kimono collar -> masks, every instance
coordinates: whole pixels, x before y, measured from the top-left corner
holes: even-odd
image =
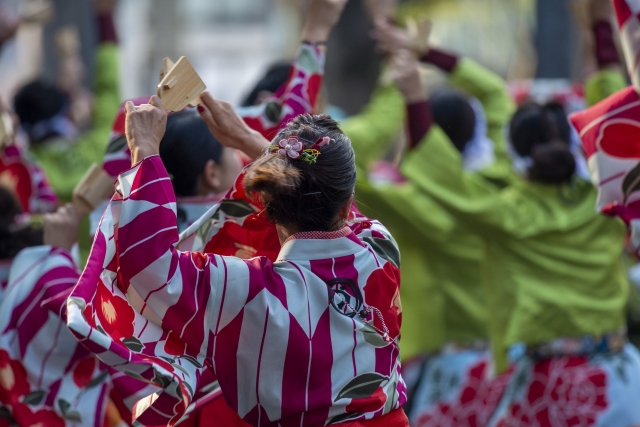
[[[291,260],[304,260],[325,259],[354,254],[363,249],[363,246],[355,236],[350,228],[346,226],[339,230],[330,232],[313,231],[297,233],[289,237],[283,244],[278,257],[278,261]]]

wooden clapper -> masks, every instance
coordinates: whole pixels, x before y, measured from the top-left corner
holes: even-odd
[[[162,70],[160,72],[160,82],[157,89],[158,96],[163,100],[164,108],[175,112],[183,110],[188,105],[194,107],[201,103],[200,95],[206,88],[206,86],[187,58],[183,56],[175,64],[170,58],[164,58]]]
[[[50,22],[54,19],[55,9],[51,0],[22,0],[19,4],[19,16],[22,23],[26,23],[45,24]]]
[[[0,150],[4,149],[4,147],[8,145],[12,142],[14,135],[14,131],[13,120],[10,114],[6,112],[2,112],[0,115]]]
[[[103,168],[98,166],[94,162],[88,170],[73,191],[73,204],[77,211],[82,215],[87,215],[99,206],[105,200],[110,198],[114,191],[114,180],[105,172]]]

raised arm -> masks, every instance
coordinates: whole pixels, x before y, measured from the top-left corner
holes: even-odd
[[[324,70],[326,44],[331,30],[338,20],[347,0],[312,0],[309,5],[302,34],[302,41],[292,65],[287,82],[271,97],[258,106],[241,108],[237,111],[251,128],[259,132],[268,139],[272,139],[280,128],[297,116],[301,114],[314,112],[317,99],[321,87]]]

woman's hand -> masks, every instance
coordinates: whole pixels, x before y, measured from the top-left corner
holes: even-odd
[[[145,158],[152,155],[159,154],[159,146],[166,129],[167,114],[159,97],[154,95],[150,99],[149,104],[143,104],[138,106],[134,106],[133,102],[129,101],[125,104],[126,120],[125,118],[125,131],[128,145],[132,154],[132,165],[137,164]]]
[[[337,23],[348,0],[311,0],[307,10],[305,23],[303,28],[302,37],[303,40],[314,43],[323,43],[327,41],[330,32]]]
[[[258,158],[262,153],[264,148],[271,143],[259,133],[253,130],[240,118],[231,104],[227,102],[214,99],[209,92],[205,92],[200,96],[204,105],[198,106],[198,110],[213,136],[223,145],[243,151],[246,155],[252,159]]]
[[[404,29],[389,23],[387,19],[379,18],[375,20],[375,29],[373,32],[373,38],[377,41],[379,50],[383,53],[389,55],[393,55],[397,52],[403,50],[407,50],[412,52],[419,57],[423,56],[428,52],[429,46],[429,37],[431,30],[431,21],[424,19],[416,20],[407,20],[408,29]]]
[[[78,241],[79,230],[81,217],[72,204],[68,204],[59,208],[56,212],[45,215],[43,227],[44,231],[43,241],[45,245],[71,250],[72,246]]]
[[[425,100],[425,96],[419,69],[419,63],[409,50],[400,50],[391,58],[391,75],[401,93],[404,95],[407,104],[411,104]]]

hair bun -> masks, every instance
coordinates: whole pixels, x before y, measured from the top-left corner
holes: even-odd
[[[576,169],[576,161],[567,144],[561,141],[554,141],[547,143],[534,146],[531,153],[533,164],[529,170],[530,178],[536,181],[551,184],[559,184],[570,180]]]
[[[255,161],[251,168],[248,169],[244,180],[244,188],[249,194],[256,193],[267,194],[273,196],[292,193],[299,183],[301,178],[301,171],[292,165],[285,159],[280,158],[277,154],[272,154],[263,157]]]

